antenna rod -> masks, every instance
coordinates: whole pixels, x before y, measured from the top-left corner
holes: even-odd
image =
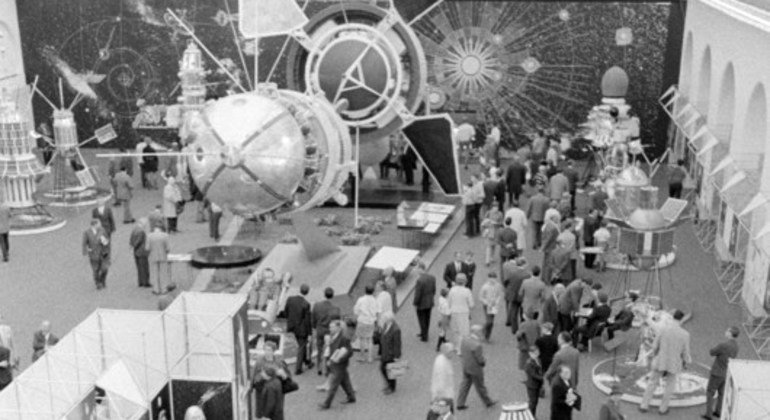
[[[75,98],[68,108],[68,110],[71,110],[82,100],[83,96],[80,92],[78,92]]]
[[[183,21],[169,8],[167,11],[196,43],[235,84],[240,88],[243,93],[248,91],[241,85],[239,80],[222,64],[220,60],[213,55],[213,54]]]
[[[63,83],[62,78],[59,78],[59,83],[60,103],[60,109],[64,109],[64,100],[63,87]]]
[[[251,81],[251,78],[248,77],[248,70],[245,59],[244,54],[239,41],[238,35],[233,22],[232,15],[229,5],[229,0],[224,0],[225,7],[228,17],[229,24],[231,28],[233,35],[233,40],[236,45],[243,70],[246,76],[246,80],[251,90],[254,90],[254,86]]]
[[[39,79],[39,75],[36,75],[34,80],[32,84],[32,91],[37,93],[50,105],[53,110],[57,110],[57,107],[40,91],[37,87],[37,86]]]

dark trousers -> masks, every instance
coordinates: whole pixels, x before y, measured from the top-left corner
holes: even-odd
[[[137,268],[138,280],[138,287],[149,287],[150,285],[149,277],[150,275],[148,258],[147,256],[139,257],[135,256],[135,263]]]
[[[90,259],[90,263],[92,268],[94,282],[98,288],[106,287],[106,279],[108,271],[109,263],[108,258],[102,258],[100,259]]]
[[[411,166],[407,166],[402,170],[404,170],[405,178],[406,185],[414,185],[414,170]]]
[[[222,216],[222,212],[211,212],[209,219],[209,236],[215,240],[219,241],[220,235],[219,229],[220,225],[220,221]]]
[[[536,411],[539,400],[540,392],[540,388],[533,388],[527,387],[527,393],[529,404],[529,410],[536,419]]]
[[[316,341],[316,349],[317,351],[316,360],[318,371],[321,372],[322,368],[322,361],[324,349],[324,338],[325,332],[320,332],[316,331],[315,335]]]
[[[330,369],[330,386],[325,400],[323,405],[329,408],[340,385],[347,396],[349,401],[355,401],[355,394],[351,382],[347,367],[334,366],[334,367]]]
[[[431,312],[432,308],[427,308],[425,309],[416,309],[417,316],[420,330],[420,339],[423,341],[428,341],[429,329],[430,324]]]
[[[518,202],[520,196],[522,191],[521,187],[519,187],[508,192],[508,197],[509,203],[512,207],[512,204],[514,200]]]
[[[480,232],[480,223],[479,219],[480,205],[476,204],[471,205],[465,205],[465,211],[466,235],[470,237],[477,236]]]
[[[606,328],[606,329],[609,341],[610,340],[614,339],[614,332],[623,329],[623,326],[618,324],[609,324]]]
[[[141,183],[143,188],[150,188],[150,185],[147,178],[147,173],[144,166],[140,164],[140,171]]]
[[[560,330],[569,332],[571,335],[574,325],[573,320],[571,314],[566,314],[558,313],[558,319]]]
[[[535,241],[534,248],[537,249],[541,247],[542,243],[542,230],[544,223],[543,221],[533,221],[535,233]]]
[[[725,377],[720,377],[711,375],[707,384],[706,397],[706,414],[710,416],[713,412],[721,413],[722,403],[724,393],[725,381]],[[713,404],[717,393],[718,393],[718,398],[716,398],[716,405],[712,411]]]
[[[576,190],[570,190],[570,200],[571,212],[571,216],[574,216],[576,211],[576,202],[575,204],[576,196]]]
[[[481,399],[486,405],[490,405],[492,401],[488,394],[488,392],[484,382],[484,374],[473,375],[463,372],[463,377],[460,385],[457,402],[458,407],[462,407],[466,405],[466,400],[472,384],[475,387],[478,394]]]
[[[0,233],[0,250],[2,251],[2,255],[3,261],[8,261],[9,259],[10,248],[9,239],[9,234],[10,233],[6,232],[4,233]]]
[[[488,313],[486,308],[485,307],[486,317],[486,321],[484,325],[484,336],[487,341],[490,339],[494,324],[494,320],[495,316],[496,315]]]
[[[300,374],[304,365],[310,366],[312,363],[310,356],[308,353],[308,336],[297,336],[295,333],[295,338],[297,342],[298,346],[297,359],[295,363],[295,373]],[[319,353],[322,353],[322,350],[319,350]]]
[[[442,344],[447,342],[446,337],[444,336],[439,336],[436,347],[436,352],[440,351],[440,348]]]
[[[388,364],[393,362],[392,360],[388,361],[382,360],[380,362],[380,371],[382,375],[386,382],[387,388],[391,390],[391,391],[395,391],[396,387],[396,380],[394,379],[389,379],[387,373],[387,366]]]
[[[168,230],[169,233],[176,232],[178,232],[177,227],[177,222],[178,218],[176,217],[167,217],[166,219]]]
[[[596,254],[590,253],[586,253],[588,254],[584,254],[585,256],[584,264],[585,268],[592,269],[594,265],[595,257],[596,259]],[[594,242],[593,238],[585,238],[585,246],[588,247],[592,247],[594,246]]]
[[[510,324],[511,328],[513,334],[516,334],[518,330],[519,324],[521,306],[519,302],[515,301],[510,301],[508,304],[508,320]]]
[[[676,198],[681,198],[682,191],[683,187],[683,183],[673,183],[669,184],[669,197]]]

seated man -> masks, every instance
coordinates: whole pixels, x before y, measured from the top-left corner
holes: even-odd
[[[608,320],[607,327],[608,337],[611,341],[614,337],[614,332],[619,330],[622,331],[628,331],[633,326],[634,314],[633,309],[632,309],[639,297],[640,296],[636,293],[632,291],[627,294],[628,302],[620,312],[615,316],[613,320]]]
[[[575,329],[573,336],[573,343],[581,352],[587,348],[588,340],[600,334],[605,326],[611,314],[611,309],[608,304],[608,295],[604,292],[599,292],[598,296],[599,304],[594,308],[587,319],[585,324]]]

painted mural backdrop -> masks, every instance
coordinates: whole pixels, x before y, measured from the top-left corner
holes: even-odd
[[[589,108],[600,100],[599,85],[603,72],[615,64],[627,70],[631,81],[627,98],[643,120],[643,136],[649,138],[658,115],[657,97],[662,90],[661,81],[667,35],[669,3],[517,2],[470,2],[446,1],[412,26],[422,38],[429,63],[434,67],[429,76],[433,88],[447,97],[443,110],[502,127],[506,141],[515,141],[524,131],[555,126],[568,130],[583,121]],[[254,43],[234,34],[233,14],[237,13],[237,0],[18,0],[25,66],[29,81],[37,74],[42,91],[58,99],[57,78],[65,78],[65,104],[79,94],[83,99],[75,109],[82,136],[108,121],[115,122],[124,138],[130,136],[129,126],[141,103],[174,103],[178,90],[178,61],[189,39],[166,10],[172,10],[194,29],[196,34],[245,84],[253,64]],[[282,86],[285,82],[284,61],[279,58],[285,38],[278,37],[260,41],[260,80],[268,79]],[[228,87],[228,78],[207,59],[209,89],[212,94],[222,94]],[[408,21],[431,4],[427,0],[396,0],[396,5]],[[310,15],[336,1],[310,0],[305,9]],[[50,118],[48,106],[36,102],[36,122]]]

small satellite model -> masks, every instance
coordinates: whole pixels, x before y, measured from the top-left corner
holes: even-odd
[[[76,124],[72,110],[84,96],[80,92],[68,107],[64,107],[62,80],[59,79],[60,106],[56,107],[35,85],[34,90],[53,108],[53,140],[43,134],[33,132],[34,136],[41,138],[54,148],[54,153],[48,165],[52,170],[53,179],[51,189],[43,193],[42,197],[48,205],[65,207],[74,206],[94,205],[100,200],[108,199],[112,195],[111,191],[97,188],[94,175],[84,158],[80,150],[82,146],[94,140],[104,144],[118,137],[110,123],[95,130],[95,135],[79,143]]]
[[[0,197],[11,209],[11,233],[15,235],[39,233],[55,230],[65,225],[65,221],[50,214],[45,207],[36,202],[37,178],[48,171],[33,153],[34,142],[31,133],[31,96],[25,85],[10,94],[4,90],[0,96]]]

